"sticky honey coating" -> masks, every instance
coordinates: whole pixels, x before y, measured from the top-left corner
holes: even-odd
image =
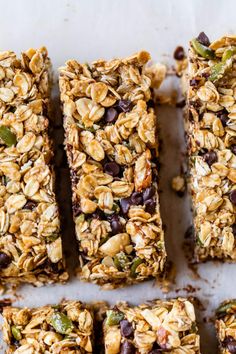
[[[45,47],[38,49],[31,49],[22,53],[19,59],[13,51],[0,52],[0,235],[0,281],[16,283],[27,282],[40,285],[57,281],[63,282],[69,277],[65,271],[62,253],[59,214],[54,191],[54,173],[52,165],[52,145],[48,133],[49,119],[48,121],[50,86],[50,61]]]
[[[196,323],[194,307],[190,301],[182,298],[164,301],[160,300],[156,300],[149,303],[138,306],[132,307],[125,303],[119,303],[112,309],[107,311],[107,315],[103,326],[105,350],[105,354],[110,354],[129,353],[133,354],[137,352],[141,354],[152,354],[161,352],[165,353],[180,354],[184,353],[193,354],[200,354],[200,339]]]
[[[194,212],[194,222],[196,246],[196,256],[199,261],[203,261],[209,258],[216,258],[232,261],[236,261],[236,225],[235,221],[236,201],[236,129],[235,118],[236,106],[235,102],[236,96],[235,56],[236,50],[236,36],[225,36],[211,44],[205,34],[200,34],[198,38],[191,40],[188,59],[188,67],[185,77],[187,92],[187,105],[188,111],[186,125],[188,140],[188,146],[190,173],[189,180]]]
[[[3,311],[4,324],[3,325],[3,333],[4,339],[8,345],[7,354],[13,353],[17,354],[24,353],[32,354],[37,353],[41,354],[46,353],[54,353],[52,354],[63,353],[80,354],[95,353],[94,348],[94,326],[93,311],[87,306],[78,301],[64,301],[56,306],[45,306],[31,309],[25,308],[6,307]]]
[[[216,319],[215,324],[217,335],[219,342],[219,352],[222,354],[230,354],[236,352],[236,299],[229,299],[231,300],[224,301],[219,307],[216,311]]]
[[[73,198],[73,211],[77,238],[79,242],[80,276],[84,280],[97,283],[108,288],[112,288],[141,281],[148,278],[157,276],[163,269],[166,256],[158,195],[158,176],[157,161],[158,151],[156,118],[153,107],[151,88],[152,82],[159,85],[163,78],[162,67],[155,71],[145,65],[151,57],[147,52],[140,52],[128,58],[108,61],[98,60],[90,64],[81,64],[74,60],[70,60],[60,70],[59,82],[64,115],[65,144],[71,175]]]

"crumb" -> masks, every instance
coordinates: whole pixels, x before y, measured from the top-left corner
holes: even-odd
[[[178,176],[173,177],[171,182],[171,186],[174,191],[177,192],[178,195],[183,196],[184,193],[186,188],[186,183],[185,179],[182,175],[178,175]]]

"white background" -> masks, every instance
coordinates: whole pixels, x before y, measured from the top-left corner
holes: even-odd
[[[75,58],[81,61],[90,61],[95,59],[129,55],[141,49],[149,50],[153,59],[170,64],[175,47],[180,44],[186,47],[189,40],[203,29],[212,40],[222,35],[235,32],[236,1],[232,0],[164,0],[26,0],[0,0],[0,50],[13,50],[17,52],[33,47],[46,45],[55,70],[69,58]],[[189,203],[187,198],[178,198],[170,188],[171,178],[180,172],[181,154],[184,150],[182,118],[181,113],[172,107],[160,107],[159,112],[161,124],[161,136],[164,140],[163,149],[161,156],[162,167],[161,172],[161,209],[164,223],[167,227],[166,242],[169,258],[175,263],[177,271],[176,284],[172,286],[172,291],[167,296],[187,295],[184,289],[189,283],[197,290],[189,295],[197,296],[208,310],[207,312],[197,311],[202,341],[202,353],[216,354],[216,341],[212,323],[203,323],[204,316],[212,316],[213,310],[221,300],[235,296],[236,265],[211,262],[199,266],[200,279],[196,280],[187,265],[182,245],[185,230],[191,224]],[[56,285],[37,289],[30,286],[24,286],[17,292],[20,296],[14,304],[25,306],[36,306],[59,301],[62,297],[85,300],[106,300],[112,303],[119,300],[126,300],[136,304],[149,299],[166,297],[152,281],[131,287],[112,291],[104,291],[95,285],[85,284],[72,277],[69,283],[63,286]],[[66,248],[76,248],[72,240],[73,236],[66,230],[63,239],[70,239]],[[69,186],[64,176],[66,170],[60,173],[61,185],[68,190]],[[176,80],[170,78],[168,90],[172,90],[177,85]],[[69,209],[68,198],[63,196],[63,211]],[[63,221],[67,229],[72,223],[67,216]]]

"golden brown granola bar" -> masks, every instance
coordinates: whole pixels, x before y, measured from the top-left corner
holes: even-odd
[[[89,308],[78,301],[64,301],[60,304],[55,306],[45,306],[33,309],[8,307],[4,308],[3,313],[4,320],[3,329],[3,333],[4,339],[9,346],[7,353],[24,354],[22,353],[33,354],[40,354],[51,353],[56,354],[71,353],[75,354],[96,353],[93,349],[93,313]]]
[[[194,220],[196,243],[196,255],[199,261],[214,257],[222,259],[236,260],[236,224],[235,220],[236,200],[236,127],[235,121],[236,115],[236,78],[235,74],[236,64],[236,36],[226,36],[212,43],[205,34],[201,33],[198,38],[193,39],[190,44],[187,74],[187,82],[188,110],[187,127],[190,174],[189,184],[191,190],[194,213]]]
[[[130,307],[125,303],[118,304],[112,310],[108,310],[106,319],[103,327],[104,331],[105,353],[108,354],[136,354],[134,353],[147,354],[167,353],[178,354],[182,353],[191,354],[200,354],[200,339],[197,333],[197,329],[193,304],[189,300],[178,298],[178,299],[162,301],[160,299],[153,302],[135,307]]]
[[[156,117],[154,113],[151,91],[151,70],[145,71],[145,65],[150,58],[148,52],[141,52],[125,59],[115,59],[110,61],[98,60],[89,65],[70,60],[60,70],[60,88],[64,114],[65,143],[71,174],[73,197],[73,211],[77,238],[79,242],[80,275],[82,279],[114,288],[121,285],[139,282],[150,277],[156,277],[163,269],[166,256],[163,232],[158,199],[158,179],[157,162],[158,148],[156,134]],[[158,81],[154,74],[154,80]]]
[[[48,57],[46,48],[32,49],[22,53],[19,60],[14,52],[0,52],[0,235],[0,282],[29,282],[35,285],[40,285],[45,282],[64,281],[68,276],[64,269],[62,258],[62,252],[58,209],[54,192],[54,174],[51,161],[52,155],[52,148],[48,133],[48,117],[50,86],[49,79],[50,61]]]
[[[220,305],[216,312],[216,322],[215,322],[217,334],[219,342],[219,348],[221,354],[229,354],[236,353],[236,299],[232,299],[224,302]]]

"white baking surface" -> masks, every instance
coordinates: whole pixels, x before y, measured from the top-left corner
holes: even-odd
[[[13,50],[19,52],[28,48],[46,45],[55,69],[71,57],[83,61],[89,61],[103,57],[108,59],[117,56],[126,56],[142,49],[149,50],[154,60],[171,63],[173,50],[180,44],[186,47],[189,39],[204,30],[212,40],[226,33],[235,33],[236,0],[164,0],[27,0],[0,0],[0,50]],[[161,173],[161,206],[163,221],[166,226],[166,244],[169,258],[175,263],[177,270],[176,283],[169,294],[165,295],[151,281],[142,284],[118,290],[108,291],[101,290],[98,286],[79,282],[76,278],[72,277],[66,285],[56,285],[39,288],[24,285],[17,292],[20,297],[13,303],[22,306],[37,306],[60,301],[63,297],[88,301],[101,299],[113,303],[118,300],[126,300],[136,304],[153,298],[188,294],[183,289],[190,284],[198,291],[192,293],[208,308],[207,312],[197,311],[201,334],[202,354],[216,354],[216,341],[213,325],[204,323],[203,318],[211,315],[214,308],[224,299],[235,297],[236,266],[232,264],[223,264],[211,262],[198,266],[200,279],[195,280],[192,271],[188,268],[182,247],[183,238],[187,227],[191,224],[190,207],[187,198],[179,198],[170,188],[171,178],[180,172],[181,154],[184,150],[182,116],[174,107],[159,107],[159,116],[161,123],[161,135],[164,141],[161,157],[162,166]],[[66,179],[61,178],[60,184],[68,190],[69,186]],[[168,90],[176,84],[175,78],[170,78]],[[64,197],[63,207],[69,209],[68,198]],[[66,227],[72,223],[68,217],[63,220]],[[65,240],[74,237],[67,232],[63,234]],[[70,241],[66,248],[75,248],[75,242]],[[60,176],[64,175],[64,170]]]

